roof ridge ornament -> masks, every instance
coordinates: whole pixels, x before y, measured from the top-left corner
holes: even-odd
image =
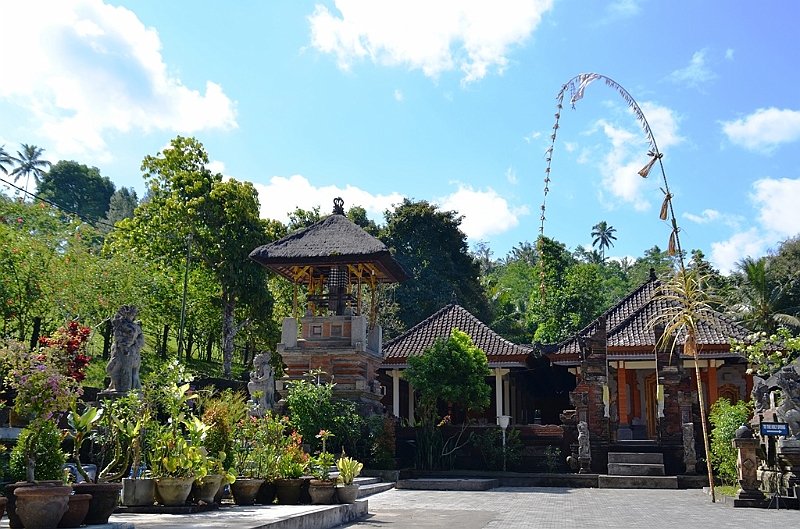
[[[452,305],[456,305],[458,304],[457,300],[457,296],[455,291],[452,291],[451,296],[451,303]]]
[[[344,202],[342,198],[338,197],[333,200],[334,205],[333,212],[334,215],[345,215],[345,212],[343,206]]]

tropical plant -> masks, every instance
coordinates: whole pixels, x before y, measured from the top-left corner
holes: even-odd
[[[82,465],[80,458],[80,454],[84,441],[88,439],[94,425],[102,416],[103,410],[92,406],[87,406],[83,413],[79,413],[75,407],[68,415],[68,423],[69,429],[65,431],[65,436],[73,438],[73,444],[72,459],[76,466],[77,470],[86,482],[92,482],[91,478]]]
[[[605,263],[605,250],[614,245],[613,241],[617,240],[614,235],[616,229],[608,225],[606,221],[601,221],[592,228],[591,236],[593,237],[592,245],[593,247],[598,246],[600,253],[600,261]]]
[[[334,455],[329,452],[323,451],[316,456],[309,458],[309,466],[312,474],[317,480],[324,481],[331,481],[330,474],[330,468],[334,465],[335,459]]]
[[[11,173],[14,178],[15,184],[22,175],[26,176],[25,191],[27,193],[30,176],[33,175],[36,183],[40,182],[40,176],[44,173],[44,169],[51,166],[50,162],[41,158],[44,149],[33,145],[25,144],[21,144],[22,150],[17,152],[17,156],[11,159],[18,165]]]
[[[345,456],[341,456],[336,462],[336,466],[339,472],[338,482],[343,485],[352,485],[355,479],[361,472],[363,468],[363,464],[352,458]]]
[[[726,398],[720,398],[712,405],[709,415],[709,420],[712,424],[710,461],[715,472],[725,485],[735,485],[738,477],[737,464],[737,451],[732,445],[736,430],[743,424],[748,422],[752,414],[752,402],[741,401],[731,404]]]
[[[30,456],[28,447],[32,445],[34,453],[34,474],[37,481],[63,479],[62,468],[67,459],[67,455],[61,450],[61,432],[54,421],[48,421],[36,426],[30,426],[23,428],[15,446],[11,452],[9,462],[9,474],[12,481],[19,481],[24,480],[31,481],[28,477],[28,467]]]
[[[294,431],[282,447],[277,460],[277,468],[279,476],[284,479],[295,479],[300,477],[307,471],[309,463],[309,458],[302,448],[302,436]]]
[[[749,328],[754,331],[762,331],[770,335],[774,334],[780,326],[789,326],[795,328],[800,328],[800,319],[789,313],[787,304],[794,282],[794,278],[788,281],[780,281],[772,274],[770,257],[763,257],[756,259],[748,257],[738,262],[737,267],[742,281],[741,288],[736,290],[736,301],[731,308],[735,318],[741,321]]]
[[[738,353],[746,357],[750,366],[747,370],[747,374],[755,374],[762,377],[767,378],[779,371],[785,366],[790,364],[800,356],[800,337],[793,336],[788,329],[780,328],[776,333],[768,336],[766,332],[757,332],[749,335],[745,341],[732,340],[731,345],[731,352]]]
[[[0,172],[5,173],[3,174],[9,175],[7,166],[12,166],[15,160],[9,154],[5,149],[5,144],[0,147]]]
[[[507,429],[505,448],[503,445],[503,440],[502,429],[498,427],[489,429],[482,434],[473,436],[472,440],[473,444],[478,450],[483,458],[486,465],[489,470],[500,470],[504,468],[504,465],[512,469],[521,463],[523,447],[520,437],[520,431],[514,428]]]

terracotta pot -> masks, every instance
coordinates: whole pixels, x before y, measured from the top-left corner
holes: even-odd
[[[192,488],[195,478],[180,478],[162,477],[156,479],[156,486],[163,505],[168,506],[184,506]]]
[[[214,503],[216,494],[220,488],[223,477],[221,474],[210,474],[199,480],[196,479],[192,487],[192,495],[193,501],[197,502],[201,501],[208,504]]]
[[[279,504],[293,505],[300,504],[301,488],[305,480],[301,478],[283,478],[276,480],[276,492]]]
[[[350,485],[336,485],[336,495],[339,503],[346,504],[350,504],[355,502],[358,496],[359,484],[352,484]]]
[[[269,505],[273,504],[276,496],[276,485],[275,481],[265,481],[261,486],[256,497],[256,503],[264,505]]]
[[[76,494],[91,494],[92,497],[90,501],[89,510],[84,521],[85,524],[90,525],[107,524],[110,516],[119,504],[119,494],[122,488],[122,483],[84,483],[74,483],[72,487]]]
[[[123,478],[122,483],[123,487],[121,497],[121,504],[127,506],[152,506],[155,500],[155,479],[151,478]]]
[[[263,479],[237,478],[235,482],[230,485],[231,491],[236,505],[253,505],[259,490],[264,481]]]
[[[15,488],[16,513],[19,517],[25,529],[55,529],[64,514],[68,509],[69,497],[72,492],[71,486],[46,486],[35,485]]]
[[[13,529],[19,529],[23,528],[22,522],[16,512],[16,499],[14,495],[14,490],[17,488],[32,485],[24,480],[19,482],[7,484],[4,489],[7,501],[6,510],[9,520],[9,527]],[[45,481],[37,482],[36,485],[45,486],[60,486],[64,483],[59,480],[54,481]]]
[[[325,505],[333,503],[333,498],[334,498],[336,482],[334,481],[324,481],[313,479],[315,480],[310,480],[309,488],[309,492],[312,504],[323,504]]]
[[[83,522],[88,512],[92,496],[89,494],[73,494],[69,496],[68,509],[63,515],[58,524],[58,528],[75,528],[80,526]]]

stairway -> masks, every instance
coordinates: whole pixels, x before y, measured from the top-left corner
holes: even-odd
[[[354,483],[359,485],[358,496],[359,499],[394,488],[395,484],[394,482],[382,482],[378,477],[358,477],[354,479]]]
[[[658,489],[678,489],[677,476],[665,476],[662,453],[608,452],[608,475],[599,475],[598,484],[599,488],[635,488]]]

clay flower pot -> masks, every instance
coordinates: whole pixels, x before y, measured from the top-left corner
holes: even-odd
[[[91,498],[88,513],[83,523],[90,525],[107,524],[110,516],[119,504],[119,493],[122,488],[122,483],[88,483],[84,482],[73,484],[73,488],[76,494],[91,494]]]
[[[68,486],[44,486],[35,485],[31,486],[19,487],[14,491],[16,506],[16,513],[26,529],[55,529],[68,507],[69,499],[72,489]]]
[[[184,506],[192,488],[195,478],[180,478],[162,477],[156,479],[156,486],[163,505],[168,506]]]
[[[349,485],[336,485],[336,493],[339,503],[346,504],[350,504],[355,502],[358,496],[359,484],[351,484]]]
[[[253,505],[259,490],[264,481],[263,479],[238,478],[230,485],[232,494],[236,505]]]
[[[264,505],[272,505],[276,497],[276,486],[275,481],[265,481],[261,486],[256,497],[256,503]]]
[[[221,485],[223,477],[221,474],[210,474],[199,480],[196,479],[192,487],[192,496],[195,502],[202,502],[210,504],[215,502],[215,496]]]
[[[122,486],[121,504],[127,506],[152,506],[155,500],[155,479],[151,478],[123,478],[122,482]]]
[[[73,494],[69,496],[68,509],[63,515],[58,524],[58,528],[75,528],[80,526],[83,522],[89,510],[90,503],[92,496],[89,494]]]
[[[19,529],[23,528],[22,522],[16,512],[16,498],[13,492],[18,488],[33,485],[25,481],[21,481],[19,482],[7,484],[4,489],[7,502],[6,507],[6,511],[9,521],[9,527],[13,529]],[[39,486],[60,486],[64,483],[58,479],[53,481],[40,481],[35,484]]]
[[[305,480],[301,478],[282,478],[277,480],[276,481],[276,492],[279,503],[285,505],[295,505],[300,503],[301,492],[301,488]]]
[[[312,504],[329,504],[333,503],[333,498],[334,498],[336,482],[332,480],[327,481],[312,479],[309,485],[309,492]]]

